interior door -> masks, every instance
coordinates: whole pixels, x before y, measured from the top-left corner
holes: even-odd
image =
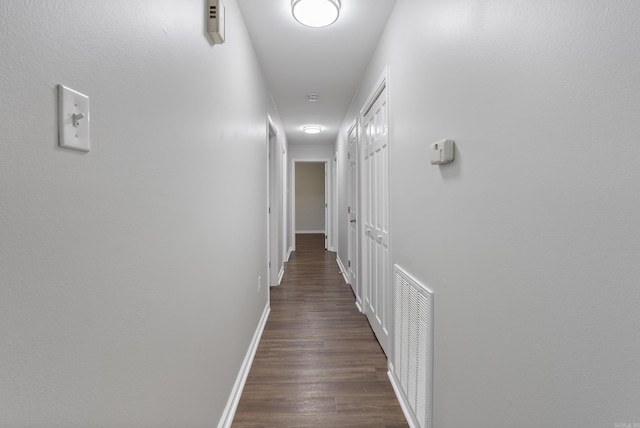
[[[348,133],[348,150],[349,172],[348,199],[348,216],[349,220],[348,237],[348,257],[347,268],[350,284],[361,309],[362,302],[358,287],[358,279],[357,268],[358,264],[357,249],[358,248],[357,241],[357,215],[358,207],[357,200],[358,196],[357,187],[357,131],[355,124]]]
[[[279,225],[279,192],[277,160],[279,156],[277,135],[274,130],[270,127],[268,150],[268,164],[269,174],[268,178],[269,194],[269,205],[268,209],[269,221],[269,231],[268,235],[269,247],[269,258],[268,262],[269,276],[269,285],[272,286],[278,285],[278,277],[281,264],[280,258],[279,243],[280,232]]]
[[[390,355],[391,301],[389,239],[389,215],[388,124],[388,107],[386,83],[381,89],[371,105],[363,113],[363,165],[364,169],[363,184],[364,199],[363,214],[364,225],[363,242],[363,260],[365,264],[363,268],[365,288],[365,312],[380,344],[387,355]]]
[[[324,181],[325,179],[324,186],[324,229],[325,233],[324,238],[324,247],[326,251],[328,248],[329,220],[328,201],[329,185],[328,180],[329,176],[328,172],[329,166],[328,168],[329,163],[325,161],[324,166]]]

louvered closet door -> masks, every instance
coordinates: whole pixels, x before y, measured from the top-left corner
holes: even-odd
[[[364,264],[363,271],[366,290],[365,301],[366,314],[380,344],[388,356],[390,350],[389,335],[391,311],[389,306],[391,302],[389,261],[389,220],[388,121],[388,112],[387,91],[385,86],[369,110],[364,113],[363,124],[364,156],[364,173],[363,182],[364,200],[363,215],[364,221],[363,252]]]

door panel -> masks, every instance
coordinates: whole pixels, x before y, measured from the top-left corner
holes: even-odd
[[[365,311],[379,342],[386,354],[390,351],[390,309],[391,299],[389,269],[389,202],[388,191],[389,187],[388,154],[388,108],[386,86],[363,117],[364,170],[364,230],[363,243],[366,255],[362,275],[367,288],[365,295]]]
[[[358,157],[357,146],[357,128],[354,124],[348,135],[349,152],[348,150],[349,172],[348,203],[349,232],[348,239],[348,265],[347,269],[350,283],[359,305],[363,305],[358,284],[358,250],[357,239],[358,235],[357,230],[358,195],[357,188],[358,183],[357,168],[357,161]]]
[[[279,206],[279,190],[277,156],[278,156],[278,142],[276,134],[270,132],[268,150],[268,163],[269,175],[268,179],[269,193],[269,208],[268,206],[269,230],[268,236],[269,242],[269,257],[268,262],[269,276],[268,285],[273,286],[278,285],[278,276],[280,268],[282,265],[279,238],[281,235],[280,231],[279,216],[280,207]]]
[[[329,162],[324,162],[324,178],[325,182],[324,184],[325,188],[324,189],[324,229],[325,233],[324,238],[324,246],[325,250],[328,250],[328,245],[329,223],[328,198],[329,188],[328,170]]]

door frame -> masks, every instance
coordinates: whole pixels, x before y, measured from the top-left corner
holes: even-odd
[[[360,136],[360,120],[356,119],[347,132],[347,161],[349,164],[348,168],[347,189],[347,218],[349,222],[347,229],[347,255],[348,259],[347,270],[350,284],[356,299],[355,303],[359,311],[364,314],[364,308],[362,291],[360,281],[361,253],[360,255],[361,247],[360,243],[361,235],[361,219],[360,217],[362,204],[360,200],[361,195],[361,181],[359,165],[360,149],[359,151],[360,144],[359,140]],[[355,148],[354,159],[351,160],[350,135],[355,132]],[[352,237],[351,229],[352,213],[355,209],[355,236]],[[355,162],[355,171],[351,171],[351,162]],[[349,262],[355,264],[354,269]]]
[[[325,225],[326,223],[325,232],[326,237],[325,242],[327,251],[332,247],[332,233],[333,223],[331,214],[333,205],[332,203],[333,195],[331,184],[334,181],[330,179],[333,172],[331,169],[331,159],[327,158],[293,158],[291,161],[291,181],[290,190],[291,198],[290,223],[291,243],[292,251],[296,251],[296,215],[295,211],[296,201],[296,163],[324,163],[325,167]]]
[[[288,176],[289,172],[288,165],[288,153],[286,144],[282,144],[282,151],[281,168],[282,178],[282,203],[280,207],[282,215],[281,216],[282,242],[282,256],[283,268],[285,263],[289,260],[290,250],[288,235],[288,220],[289,212],[288,208],[289,194]]]
[[[271,287],[279,285],[282,279],[284,266],[283,259],[279,250],[280,245],[279,241],[282,236],[281,230],[285,228],[280,219],[280,211],[282,211],[281,196],[281,187],[279,183],[282,168],[278,168],[279,160],[281,153],[281,145],[278,136],[278,131],[269,115],[267,115],[267,229],[267,267],[268,277],[267,284]]]

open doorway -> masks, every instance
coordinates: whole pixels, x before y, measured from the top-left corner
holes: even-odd
[[[329,159],[324,160],[294,160],[292,177],[293,191],[292,212],[293,246],[295,250],[295,234],[322,234],[324,238],[324,248],[328,250],[328,238],[330,234],[330,193],[331,189],[329,185]]]

